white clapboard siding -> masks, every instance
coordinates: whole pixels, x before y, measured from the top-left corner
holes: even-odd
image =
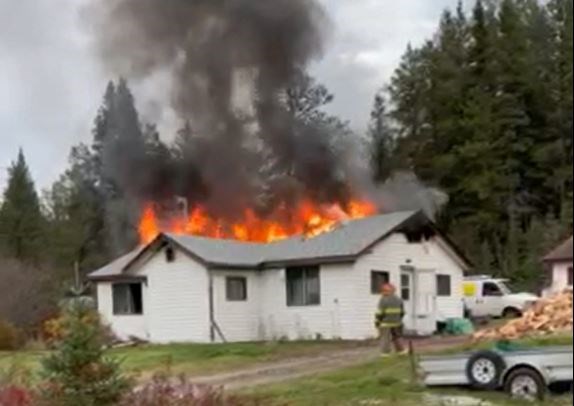
[[[149,331],[148,333],[145,311],[145,300],[146,290],[145,285],[142,285],[144,299],[144,315],[113,315],[112,283],[108,282],[102,282],[97,284],[98,311],[102,317],[104,323],[108,325],[118,338],[125,340],[131,337],[136,337],[145,340],[149,340]]]
[[[260,321],[260,279],[258,271],[223,271],[212,271],[214,299],[214,318],[224,337],[228,341],[238,342],[264,340],[264,335]],[[228,301],[226,294],[226,277],[244,277],[247,281],[247,301]],[[221,337],[217,336],[217,341],[221,341]]]
[[[330,339],[342,338],[344,334],[342,314],[342,306],[349,302],[348,291],[346,280],[351,270],[348,265],[324,265],[320,267],[321,304],[312,306],[297,306],[291,307],[287,306],[285,273],[284,269],[276,270],[269,270],[262,273],[261,280],[261,317],[266,339],[284,339],[282,338],[301,340],[321,338]]]
[[[162,250],[141,266],[137,273],[147,277],[148,283],[147,303],[144,303],[144,313],[147,309],[148,327],[151,341],[159,343],[182,342],[209,342],[209,297],[208,292],[209,286],[208,273],[204,267],[181,251],[177,249],[173,262],[167,262],[165,254]]]
[[[373,327],[374,312],[378,303],[379,295],[371,294],[371,271],[384,271],[390,273],[391,283],[400,288],[400,272],[401,266],[412,266],[419,269],[432,270],[437,274],[447,274],[451,276],[452,294],[450,298],[437,298],[436,304],[437,320],[462,317],[463,313],[462,291],[463,269],[444,248],[438,236],[426,242],[416,243],[409,243],[405,235],[400,233],[395,233],[378,244],[356,262],[352,274],[352,279],[348,282],[349,289],[353,290],[354,302],[351,307],[356,310],[349,316],[347,328],[358,338],[367,336],[372,338],[376,333]]]

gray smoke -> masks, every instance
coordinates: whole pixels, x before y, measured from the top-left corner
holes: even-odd
[[[304,194],[320,202],[346,202],[358,171],[350,166],[352,148],[337,148],[330,127],[324,123],[309,123],[300,121],[285,105],[285,90],[313,59],[321,56],[329,22],[323,9],[316,0],[97,0],[90,6],[89,17],[92,22],[101,59],[112,72],[138,80],[150,80],[167,72],[171,79],[170,106],[182,121],[191,121],[196,139],[193,148],[194,163],[199,169],[204,199],[210,209],[221,214],[232,213],[245,206],[288,204]],[[179,193],[193,199],[197,183],[190,182]]]

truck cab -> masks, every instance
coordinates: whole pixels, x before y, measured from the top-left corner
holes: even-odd
[[[508,280],[502,279],[498,279],[484,275],[465,278],[463,287],[465,308],[470,317],[502,317],[509,318],[520,317],[525,310],[540,298],[530,293],[513,293],[508,284]]]

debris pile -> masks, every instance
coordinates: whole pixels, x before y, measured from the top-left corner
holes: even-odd
[[[473,337],[475,341],[488,340],[501,340],[499,339],[512,340],[528,336],[543,335],[572,330],[573,326],[573,290],[569,289],[546,299],[542,299],[537,302],[529,309],[524,314],[521,318],[509,322],[499,327],[483,330],[475,333]]]

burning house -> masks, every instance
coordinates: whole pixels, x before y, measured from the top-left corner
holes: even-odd
[[[414,333],[424,335],[434,333],[438,322],[463,316],[462,279],[468,263],[447,238],[438,232],[431,221],[421,212],[398,212],[346,222],[312,238],[294,237],[270,243],[249,242],[167,233],[160,233],[147,244],[91,274],[90,279],[97,284],[98,310],[118,336],[125,339],[132,336],[158,343],[177,342],[227,342],[287,339],[310,339],[318,337],[329,339],[363,339],[375,336],[372,319],[379,297],[380,284],[389,281],[399,287],[407,309],[406,328]]]
[[[104,149],[102,163],[106,175],[131,202],[130,213],[141,214],[138,225],[141,246],[89,276],[97,285],[99,311],[120,337],[135,336],[155,342],[199,342],[261,340],[284,338],[365,338],[373,335],[372,320],[381,282],[390,281],[398,286],[407,305],[407,328],[422,335],[434,332],[438,320],[462,316],[461,280],[468,263],[425,215],[403,205],[395,190],[383,200],[370,178],[359,140],[340,121],[321,110],[324,99],[331,100],[303,74],[309,63],[321,55],[329,22],[318,0],[206,0],[184,1],[140,0],[95,1],[90,11],[96,34],[96,44],[107,69],[136,81],[147,81],[165,74],[170,78],[169,97],[163,104],[183,122],[192,122],[193,135],[186,138],[178,161],[160,168],[134,153],[145,149],[130,148],[131,138]],[[409,189],[406,200],[412,203],[419,196]],[[183,207],[172,207],[175,195]],[[120,139],[121,126],[113,134]]]

